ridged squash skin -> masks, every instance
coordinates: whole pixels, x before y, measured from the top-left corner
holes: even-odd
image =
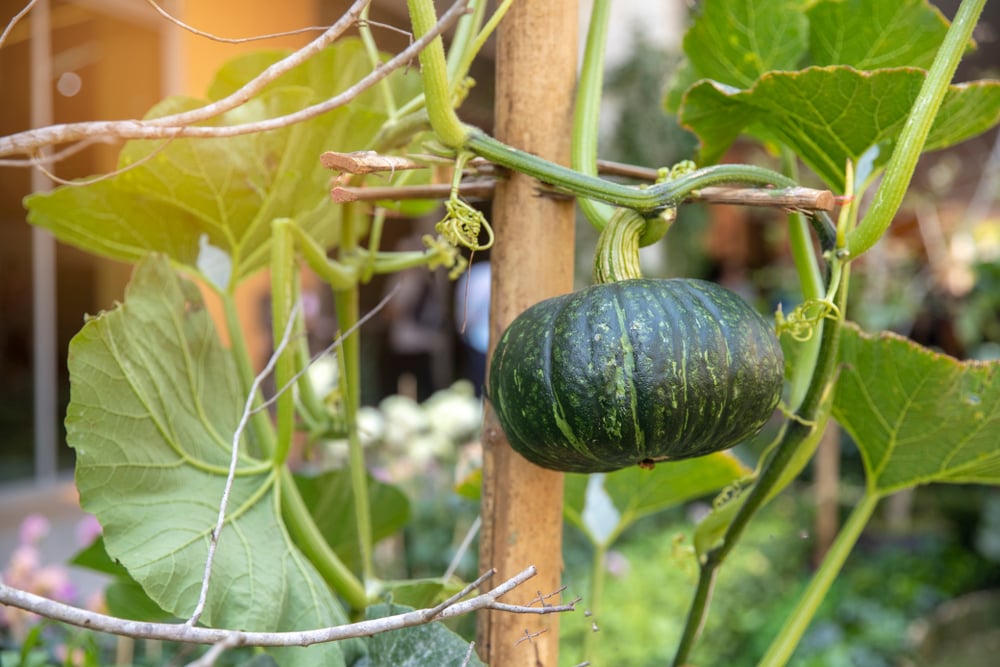
[[[500,337],[491,359],[487,393],[512,447],[534,464],[560,471],[589,473],[611,471],[634,465],[650,466],[655,462],[699,456],[729,448],[758,432],[770,417],[781,395],[784,366],[782,351],[771,324],[738,295],[715,284],[694,279],[632,279],[597,285],[537,303],[518,316]]]

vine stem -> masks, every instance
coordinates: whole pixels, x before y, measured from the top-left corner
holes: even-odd
[[[818,570],[779,633],[757,667],[782,667],[786,665],[798,643],[822,602],[825,596],[871,517],[882,496],[869,491],[862,498],[840,531]]]
[[[465,148],[499,165],[537,179],[569,194],[631,208],[642,213],[655,213],[660,209],[680,203],[691,192],[703,187],[734,182],[784,188],[797,187],[795,182],[774,171],[751,165],[719,165],[699,170],[688,176],[642,189],[638,189],[585,174],[514,148],[459,120],[453,108],[442,39],[436,36],[419,55],[429,121],[439,140],[451,149]],[[420,38],[437,24],[432,0],[407,0],[415,37]]]
[[[465,143],[469,128],[460,121],[453,108],[443,41],[440,37],[436,37],[420,52],[419,59],[425,96],[425,102],[431,125],[440,140],[450,148],[460,148]],[[429,32],[438,21],[432,0],[408,0],[407,3],[414,34],[418,38]]]
[[[291,471],[285,466],[281,466],[278,473],[278,487],[282,517],[288,530],[296,545],[313,565],[325,582],[347,602],[353,610],[362,610],[368,605],[368,596],[364,585],[340,559],[332,549],[316,525],[296,485]]]
[[[571,165],[578,172],[592,176],[598,176],[598,134],[603,82],[603,72],[606,48],[606,38],[610,21],[611,0],[594,0],[592,8],[577,90],[574,112],[573,138],[571,149]],[[595,228],[603,229],[612,214],[610,206],[582,197],[578,202],[582,213]]]
[[[795,212],[788,215],[788,233],[789,245],[799,280],[803,303],[824,297],[823,279],[810,236],[807,222],[802,213]],[[796,364],[790,379],[789,404],[794,409],[799,405],[807,390],[814,370],[822,338],[823,320],[816,324],[812,338],[801,344]],[[790,177],[797,180],[797,166],[794,155],[787,147],[781,149],[782,171]]]
[[[970,42],[973,31],[986,0],[962,0],[954,20],[950,26],[911,110],[886,169],[884,178],[874,197],[872,204],[860,224],[847,235],[847,249],[852,257],[857,257],[873,246],[888,228],[900,206],[935,118],[966,47]]]
[[[815,370],[808,390],[794,418],[789,420],[777,445],[764,465],[760,476],[728,527],[720,545],[709,551],[701,565],[698,582],[673,664],[678,667],[686,663],[705,621],[719,567],[735,546],[753,516],[787,479],[786,470],[795,461],[799,448],[815,433],[824,409],[824,399],[836,366],[841,328],[841,319],[828,321],[824,328]],[[844,313],[848,282],[845,269],[837,294],[838,308]]]

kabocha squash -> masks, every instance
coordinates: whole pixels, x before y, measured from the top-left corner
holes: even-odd
[[[699,456],[732,447],[760,430],[778,403],[783,382],[783,355],[770,323],[736,294],[712,283],[690,279],[627,279],[600,284],[535,304],[514,320],[497,343],[491,361],[487,392],[512,448],[537,465],[566,472],[606,472],[634,465],[652,466],[655,462]]]

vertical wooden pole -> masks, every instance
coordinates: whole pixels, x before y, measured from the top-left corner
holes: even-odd
[[[577,0],[521,0],[515,3],[501,24],[497,43],[496,118],[495,136],[510,145],[567,165],[569,158],[577,56]],[[509,595],[509,602],[526,604],[541,594],[553,593],[561,586],[562,474],[538,468],[511,450],[491,408],[487,408],[484,426],[484,483],[482,507],[483,523],[480,565],[498,569],[494,584],[534,564],[539,576]],[[539,196],[537,181],[515,173],[498,185],[492,211],[497,239],[492,251],[491,350],[507,325],[525,308],[542,299],[570,291],[573,287],[574,203]],[[557,667],[559,615],[527,615],[487,612],[479,618],[478,649],[486,664],[507,667]]]

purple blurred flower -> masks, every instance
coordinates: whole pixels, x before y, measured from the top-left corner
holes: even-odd
[[[96,517],[90,514],[86,514],[76,525],[76,539],[78,546],[84,548],[90,546],[102,533],[102,528]]]
[[[25,518],[20,527],[19,538],[22,545],[36,545],[50,533],[51,524],[47,518],[38,514],[32,514]]]

